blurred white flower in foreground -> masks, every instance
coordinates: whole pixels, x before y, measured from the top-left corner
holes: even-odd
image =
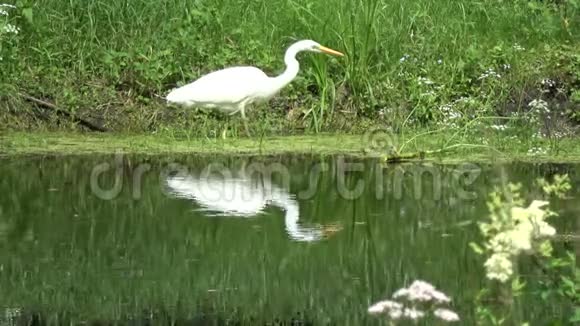
[[[434,286],[424,281],[416,280],[408,288],[404,288],[400,289],[394,293],[393,298],[399,298],[404,297],[411,301],[425,301],[425,302],[433,300],[442,303],[447,303],[451,300],[443,293],[437,290],[436,290]]]
[[[523,253],[530,253],[547,244],[545,240],[555,235],[557,230],[544,220],[550,215],[543,207],[549,204],[545,201],[535,200],[527,207],[522,207],[517,205],[512,207],[505,214],[492,214],[490,223],[481,223],[480,228],[484,236],[488,238],[486,248],[492,253],[486,261],[484,265],[486,269],[488,279],[495,279],[503,283],[509,280],[514,274],[513,269],[514,259],[519,255]]]
[[[421,280],[416,280],[407,288],[402,288],[398,290],[392,295],[392,299],[397,299],[405,303],[392,300],[386,300],[380,301],[372,305],[368,309],[368,313],[375,315],[384,315],[393,320],[405,319],[412,320],[418,320],[427,316],[432,309],[434,309],[432,316],[448,322],[458,321],[459,317],[456,313],[448,309],[439,307],[436,305],[450,303],[451,299],[445,294],[437,289],[429,283]]]
[[[513,272],[513,268],[512,263],[508,255],[501,253],[496,253],[491,256],[485,263],[484,265],[487,271],[487,275],[488,279],[496,279],[501,282],[505,282],[512,276]]]
[[[450,310],[441,308],[439,308],[434,311],[434,315],[442,320],[446,321],[451,322],[459,321],[460,320],[458,315],[454,312]]]

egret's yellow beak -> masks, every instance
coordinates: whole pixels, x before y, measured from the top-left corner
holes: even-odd
[[[327,47],[321,46],[319,46],[319,50],[325,53],[340,56],[344,56],[344,54],[338,51],[331,49]]]

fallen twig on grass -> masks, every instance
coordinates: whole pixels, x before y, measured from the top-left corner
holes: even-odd
[[[55,105],[51,103],[39,99],[23,93],[18,93],[22,98],[30,102],[35,103],[39,107],[50,110],[54,112],[58,115],[67,117],[87,128],[94,131],[104,132],[108,132],[109,130],[101,126],[99,126],[89,121],[79,117],[65,110],[59,108]]]

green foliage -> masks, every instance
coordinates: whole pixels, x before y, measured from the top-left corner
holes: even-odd
[[[552,305],[557,302],[567,313],[566,318],[571,324],[578,321],[579,314],[577,306],[580,301],[580,271],[577,267],[575,253],[567,250],[554,251],[550,241],[553,236],[539,238],[534,238],[536,251],[527,251],[535,265],[533,273],[518,274],[518,263],[523,257],[512,257],[510,268],[514,273],[510,274],[511,282],[510,286],[495,281],[493,275],[488,274],[488,279],[492,281],[489,288],[482,289],[478,297],[477,314],[480,322],[485,324],[502,325],[504,320],[511,319],[517,314],[517,307],[522,304],[525,299],[531,297],[539,299],[543,303]],[[495,239],[487,237],[497,224],[505,225],[525,211],[516,208],[522,204],[521,189],[519,185],[509,184],[504,187],[502,192],[493,192],[488,201],[492,222],[481,224],[482,232],[487,241],[484,245],[487,249],[497,247],[497,243],[493,244]],[[555,175],[552,183],[542,178],[537,180],[537,186],[542,189],[545,195],[561,198],[571,189],[569,175]],[[539,204],[534,207],[533,202],[528,210],[530,214],[535,217],[535,225],[537,229],[542,229],[540,215],[553,216],[557,214],[548,210],[541,210]],[[486,304],[494,300],[510,304],[502,307],[494,307]],[[472,249],[480,255],[485,252],[482,246],[472,243]]]
[[[130,0],[122,2],[110,0],[74,2],[20,0],[10,20],[22,29],[18,37],[2,38],[0,52],[5,57],[0,85],[50,99],[59,104],[80,108],[83,115],[98,117],[114,129],[152,131],[168,127],[182,129],[196,125],[195,133],[206,135],[210,130],[202,128],[196,112],[184,114],[187,119],[175,119],[175,114],[165,112],[161,97],[174,87],[197,78],[203,74],[230,65],[257,65],[271,75],[283,70],[283,50],[295,40],[309,38],[345,52],[345,57],[337,59],[310,54],[301,55],[302,71],[293,85],[282,92],[280,100],[272,103],[267,116],[279,126],[278,130],[355,130],[357,121],[363,129],[365,118],[379,125],[388,124],[397,128],[413,125],[459,126],[479,116],[505,115],[505,104],[519,98],[518,107],[526,107],[528,99],[522,100],[530,91],[530,86],[548,75],[564,72],[568,74],[567,88],[572,90],[579,81],[577,47],[579,22],[576,1],[562,2],[558,5],[536,1],[395,1],[377,0],[353,2],[342,0],[317,1],[307,0],[260,0],[245,2],[226,0],[214,2],[179,0],[155,1]],[[95,85],[115,92],[102,92],[97,104],[79,94],[79,85]],[[120,102],[118,110],[102,110],[102,104]],[[552,53],[558,53],[560,60],[554,63]],[[78,94],[73,101],[64,94]],[[455,113],[450,118],[448,106],[452,106]],[[285,119],[296,112],[297,119]]]

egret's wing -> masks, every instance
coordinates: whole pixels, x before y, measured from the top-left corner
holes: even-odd
[[[204,105],[208,104],[213,105],[234,105],[239,103],[256,93],[260,88],[268,79],[267,75],[259,69],[254,67],[232,67],[207,74],[192,83],[183,86],[172,91],[167,97],[168,101],[171,102],[192,105]]]

